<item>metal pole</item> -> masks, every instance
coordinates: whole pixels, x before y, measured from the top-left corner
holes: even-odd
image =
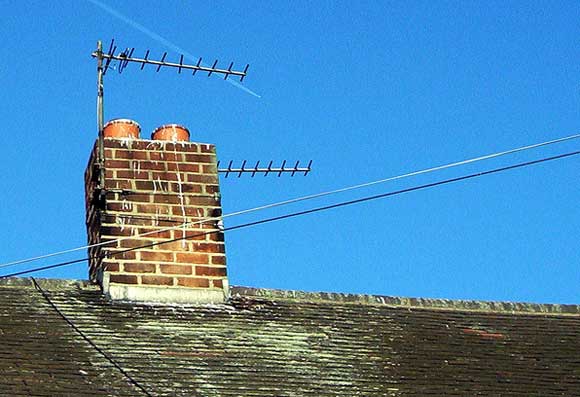
[[[103,60],[102,43],[99,39],[97,43],[97,61],[98,59],[97,68],[97,112],[98,134],[98,147],[99,181],[99,188],[104,184],[104,146],[103,135],[104,121],[103,98],[104,91],[103,78]]]

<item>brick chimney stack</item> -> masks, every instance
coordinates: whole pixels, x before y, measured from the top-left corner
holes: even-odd
[[[215,149],[213,145],[198,143],[104,138],[104,181],[99,189],[98,146],[96,142],[85,173],[86,191],[86,221],[89,244],[121,239],[117,242],[90,249],[89,273],[91,281],[100,284],[104,293],[114,300],[174,303],[214,303],[223,302],[228,289],[224,240],[215,220],[203,224],[195,223],[206,218],[221,215],[221,207]],[[193,237],[175,241],[167,241],[181,238],[185,235]]]

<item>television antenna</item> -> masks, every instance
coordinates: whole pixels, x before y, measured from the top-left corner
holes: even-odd
[[[153,65],[158,73],[161,68],[174,68],[180,74],[184,71],[192,71],[192,76],[199,72],[204,73],[209,77],[213,74],[223,75],[225,81],[231,76],[238,78],[243,82],[249,67],[247,63],[243,70],[233,70],[234,62],[230,63],[227,69],[218,68],[218,59],[210,67],[202,65],[202,57],[194,64],[184,63],[184,54],[180,55],[178,62],[171,62],[166,59],[168,53],[164,52],[160,59],[149,58],[151,50],[147,49],[143,58],[133,57],[135,47],[129,47],[122,51],[118,52],[113,38],[107,52],[103,51],[102,41],[98,41],[96,50],[90,55],[97,60],[97,112],[98,134],[98,151],[99,185],[104,179],[104,147],[103,143],[104,117],[104,77],[109,70],[114,69],[110,66],[112,61],[118,61],[116,69],[121,74],[130,63],[140,64],[140,70],[144,69],[145,65]],[[232,161],[226,169],[219,169],[219,173],[225,173],[226,178],[230,173],[237,173],[239,178],[242,174],[251,173],[252,178],[257,173],[266,175],[277,172],[279,177],[284,173],[290,173],[292,177],[296,173],[308,174],[311,170],[311,160],[307,167],[299,167],[299,161],[292,167],[286,167],[286,159],[280,167],[272,167],[273,161],[269,163],[268,167],[259,168],[259,161],[253,168],[245,168],[246,162],[245,160],[239,168],[232,168]]]
[[[136,63],[141,65],[140,70],[144,69],[145,65],[155,65],[158,73],[162,67],[175,68],[180,75],[183,70],[192,70],[192,76],[199,72],[207,72],[209,78],[213,73],[224,75],[224,80],[231,76],[235,76],[240,78],[241,83],[246,76],[249,65],[248,63],[243,70],[233,70],[234,62],[230,63],[227,69],[217,68],[218,60],[214,61],[211,67],[202,66],[202,58],[200,58],[196,64],[187,64],[183,62],[184,58],[182,53],[178,62],[170,62],[166,60],[168,52],[164,52],[160,60],[149,59],[150,50],[147,50],[143,58],[133,57],[134,47],[127,48],[116,54],[117,48],[113,39],[110,44],[108,51],[104,53],[101,40],[97,42],[97,50],[92,53],[91,56],[97,59],[97,92],[98,98],[97,103],[98,123],[99,133],[102,133],[104,125],[104,112],[103,105],[104,83],[103,78],[110,68],[111,62],[115,60],[119,62],[117,68],[118,72],[121,73],[126,69],[129,63]]]

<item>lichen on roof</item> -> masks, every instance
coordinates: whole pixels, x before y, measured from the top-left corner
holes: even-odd
[[[39,281],[51,301],[84,335],[108,354],[153,396],[310,396],[487,395],[574,395],[580,388],[580,363],[576,357],[580,339],[580,316],[573,306],[510,304],[392,298],[362,295],[324,294],[233,287],[228,304],[199,306],[164,306],[107,301],[96,287],[80,282]],[[0,395],[136,395],[143,395],[109,362],[76,333],[53,309],[29,281],[19,279],[0,282],[0,373]]]

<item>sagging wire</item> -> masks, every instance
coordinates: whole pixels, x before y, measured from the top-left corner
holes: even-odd
[[[82,246],[42,255],[0,264],[0,269],[13,266],[36,261],[96,247],[117,243],[126,239],[136,238],[167,231],[176,230],[186,226],[190,226],[224,220],[222,219],[301,202],[332,195],[384,183],[429,173],[468,164],[486,160],[554,144],[574,139],[580,138],[580,133],[568,136],[499,152],[433,167],[419,170],[399,175],[364,183],[295,198],[242,210],[216,217],[209,217],[193,222],[182,223],[178,225],[131,236],[127,236],[114,240],[92,244]]]
[[[92,259],[110,258],[120,254],[136,250],[165,244],[186,239],[189,239],[209,234],[231,231],[244,228],[309,214],[379,199],[448,184],[515,169],[578,155],[580,151],[576,151],[525,162],[470,174],[412,187],[342,202],[269,218],[230,227],[227,227],[222,230],[212,230],[198,234],[184,236],[164,241],[155,242],[119,251],[99,255],[95,257],[88,257],[84,258],[17,272],[1,276],[0,279],[18,276],[35,272],[69,265],[86,261]]]

